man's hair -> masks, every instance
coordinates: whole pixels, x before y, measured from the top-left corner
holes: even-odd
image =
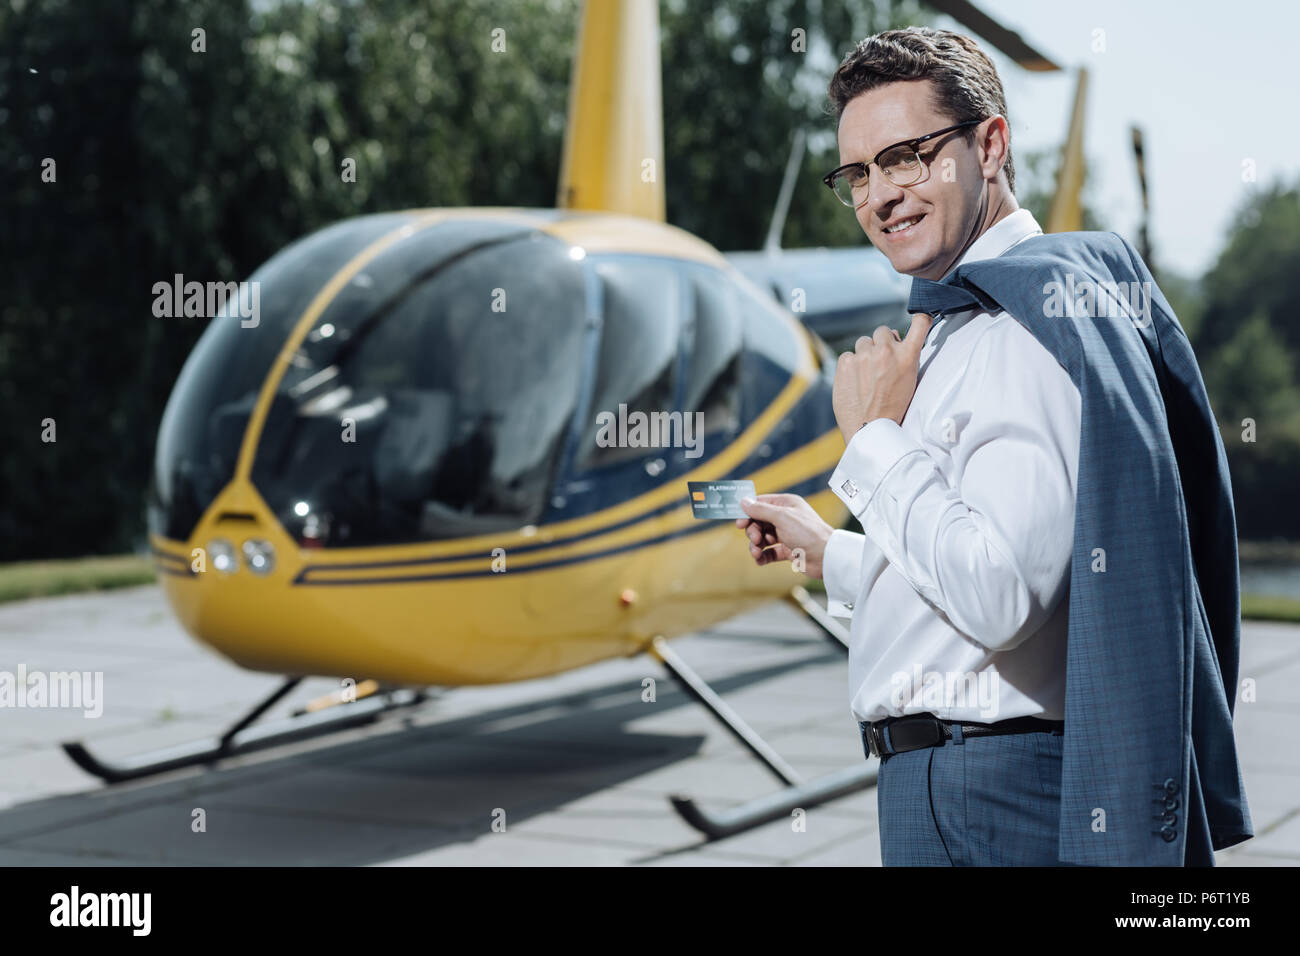
[[[952,117],[953,123],[987,119],[995,115],[1007,116],[1004,90],[992,61],[970,38],[953,32],[921,27],[887,31],[863,39],[844,58],[830,81],[828,95],[834,107],[837,124],[851,100],[860,94],[895,81],[932,80],[936,108]],[[1014,171],[1009,143],[1004,168],[1009,189],[1014,193]],[[971,142],[974,133],[969,127],[964,133]]]

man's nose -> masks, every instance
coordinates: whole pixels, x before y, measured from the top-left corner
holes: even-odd
[[[868,168],[868,198],[862,206],[858,207],[860,212],[875,214],[886,206],[897,202],[904,197],[903,190],[882,173],[876,165],[872,164]]]

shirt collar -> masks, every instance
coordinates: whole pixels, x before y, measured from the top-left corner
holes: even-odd
[[[997,222],[986,230],[972,244],[956,265],[984,259],[996,258],[1021,241],[1035,235],[1042,235],[1042,230],[1029,209],[1020,208]]]
[[[1029,209],[1021,208],[1000,220],[979,236],[962,257],[956,265],[983,259],[996,258],[1023,240],[1043,233]],[[934,324],[927,335],[921,359],[922,367],[928,364],[928,354],[925,350],[937,345],[936,332],[949,321],[947,316],[941,316]]]

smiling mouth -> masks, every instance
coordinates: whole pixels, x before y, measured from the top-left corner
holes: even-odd
[[[883,230],[883,233],[891,239],[897,239],[905,237],[909,235],[921,221],[924,217],[924,213],[901,221]]]

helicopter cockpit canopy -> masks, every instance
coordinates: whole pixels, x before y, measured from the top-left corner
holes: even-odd
[[[579,397],[585,293],[581,268],[560,240],[516,223],[487,219],[452,220],[415,232],[370,260],[353,274],[314,321],[277,385],[254,451],[251,481],[285,528],[303,544],[323,546],[385,545],[486,533],[533,523],[543,511],[556,462]],[[315,234],[274,257],[251,278],[261,282],[262,314],[257,328],[244,328],[238,318],[214,318],[183,371],[160,428],[150,518],[154,533],[184,539],[233,473],[244,431],[273,361],[320,288],[360,251],[401,224],[401,213],[353,220]]]

